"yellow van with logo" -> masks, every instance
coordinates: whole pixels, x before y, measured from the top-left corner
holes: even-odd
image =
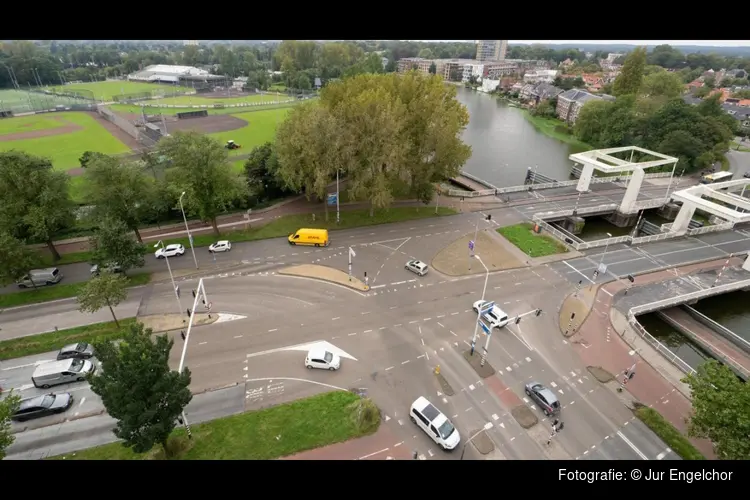
[[[309,245],[317,247],[329,246],[329,239],[328,230],[322,229],[318,229],[302,228],[289,236],[288,240],[291,245]]]

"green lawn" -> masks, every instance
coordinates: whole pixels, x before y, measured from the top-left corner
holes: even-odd
[[[0,135],[20,133],[41,130],[58,128],[64,126],[64,123],[54,119],[55,115],[48,115],[37,115],[17,117],[0,120]]]
[[[282,216],[265,225],[247,230],[231,231],[223,234],[222,238],[233,242],[252,241],[271,238],[285,237],[303,227],[309,227],[332,230],[345,229],[435,217],[434,207],[422,207],[418,210],[414,207],[396,207],[388,209],[376,210],[374,216],[370,217],[368,209],[362,210],[341,210],[341,223],[337,225],[335,207],[330,207],[329,212],[329,219],[326,223],[322,207],[318,210],[314,222],[311,214],[299,214]],[[193,235],[194,246],[199,247],[208,246],[219,239],[211,233],[199,235]],[[439,207],[438,216],[456,215],[454,208]],[[179,243],[188,246],[189,242],[187,238],[164,239],[165,244]],[[337,239],[334,231],[330,237],[334,244]]]
[[[68,298],[77,296],[80,289],[87,282],[65,284],[63,277],[63,281],[57,284],[48,286],[43,286],[36,289],[26,289],[22,291],[0,295],[0,308],[6,308]],[[127,277],[129,278],[129,286],[136,286],[145,284],[149,282],[151,278],[151,273],[135,273]]]
[[[187,106],[196,105],[207,105],[222,104],[227,105],[234,104],[267,102],[270,103],[294,99],[294,98],[284,94],[280,95],[271,95],[264,94],[260,95],[252,95],[240,97],[216,98],[208,98],[195,95],[172,97],[168,97],[147,102],[151,104],[178,105],[183,105]]]
[[[138,82],[124,81],[117,81],[92,82],[45,88],[48,90],[61,93],[82,90],[87,90],[93,92],[95,99],[103,101],[111,101],[113,96],[123,94],[129,94],[145,92],[160,92],[168,95],[172,93],[193,91],[187,87],[178,87],[170,85],[164,85]]]
[[[81,130],[67,134],[14,141],[0,142],[0,151],[6,151],[14,149],[36,155],[50,158],[55,169],[66,170],[79,167],[79,158],[84,151],[91,150],[106,154],[116,154],[130,151],[128,147],[113,136],[92,117],[84,113],[72,112],[55,113],[54,118],[64,120],[80,126]],[[2,122],[11,122],[5,127],[12,127],[14,123],[31,123],[35,121],[29,117],[17,117],[3,120]],[[36,118],[45,122],[50,119],[49,115],[37,115]]]
[[[693,445],[686,437],[660,414],[655,410],[646,406],[642,406],[635,411],[636,416],[647,426],[678,455],[684,460],[705,460],[706,458]]]
[[[360,397],[350,392],[337,391],[326,393],[261,410],[242,413],[192,426],[193,440],[186,440],[182,429],[175,430],[171,445],[179,450],[173,459],[186,460],[271,460],[374,433],[380,425],[379,413],[370,400],[361,400],[371,408],[372,421],[363,423],[357,419],[357,408]],[[146,460],[164,458],[160,445],[145,454],[137,454],[117,443],[105,445],[51,458],[57,460]]]
[[[533,258],[562,253],[566,253],[567,249],[564,245],[547,235],[534,233],[532,224],[526,223],[497,228],[497,232],[529,256]]]
[[[244,166],[247,160],[243,159],[244,160],[239,160],[231,162],[232,170],[237,173],[240,174],[244,172]]]
[[[0,341],[0,360],[5,360],[55,351],[68,344],[80,342],[86,342],[91,343],[117,339],[121,337],[121,331],[130,324],[135,322],[135,318],[119,320],[120,326],[119,330],[113,322],[99,323],[85,326]]]
[[[208,114],[237,114],[241,113],[265,111],[273,109],[280,109],[293,107],[303,101],[296,100],[288,103],[276,104],[270,103],[248,109],[249,108],[207,108]],[[147,114],[155,114],[174,115],[174,114],[187,111],[185,108],[172,108],[146,107]],[[109,106],[113,111],[128,113],[140,114],[142,108],[136,105],[116,104]]]
[[[233,140],[243,148],[231,151],[230,156],[249,153],[255,147],[261,145],[274,139],[277,127],[286,117],[289,112],[289,108],[282,109],[262,110],[235,114],[234,116],[248,122],[248,125],[242,128],[226,132],[213,133],[208,135],[216,139],[222,144],[229,140]]]
[[[274,84],[270,86],[268,90],[272,92],[285,92],[287,91],[287,87],[283,84]]]
[[[529,112],[524,109],[524,115],[534,126],[538,130],[549,137],[556,139],[571,145],[577,150],[584,151],[594,149],[593,147],[580,141],[573,135],[561,130],[566,124],[560,120],[553,118],[547,118],[534,116]]]

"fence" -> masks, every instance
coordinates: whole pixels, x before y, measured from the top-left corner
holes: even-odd
[[[635,316],[630,313],[628,315],[628,321],[637,333],[669,361],[684,373],[687,374],[692,374],[696,372],[690,365],[679,357],[667,347],[651,335],[646,330],[637,320]]]
[[[137,140],[141,139],[138,129],[133,123],[117,115],[106,107],[98,106],[96,110],[100,116],[114,124],[119,128],[130,135]]]
[[[750,342],[739,336],[727,328],[701,313],[689,305],[683,305],[682,308],[697,321],[723,337],[743,350],[745,353],[750,354]]]
[[[647,178],[662,178],[669,177],[673,174],[670,170],[669,172],[658,172],[654,173],[646,174]],[[571,170],[571,176],[575,177],[576,179],[580,178],[582,172],[582,168],[574,166]],[[618,181],[623,180],[629,180],[632,176],[632,172],[628,172],[624,175],[617,175],[611,177],[617,177]]]
[[[162,109],[202,109],[225,108],[235,108],[258,107],[282,104],[296,103],[297,99],[284,99],[286,100],[257,102],[246,102],[231,104],[222,104],[222,103],[203,105],[182,105],[153,103],[141,102],[140,105],[144,107],[150,107]]]
[[[208,110],[203,110],[199,111],[182,112],[176,113],[177,119],[186,119],[206,117],[208,116]]]

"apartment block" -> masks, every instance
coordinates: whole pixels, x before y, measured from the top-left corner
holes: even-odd
[[[479,40],[477,43],[477,50],[476,61],[497,61],[504,60],[507,52],[507,48],[508,40]]]

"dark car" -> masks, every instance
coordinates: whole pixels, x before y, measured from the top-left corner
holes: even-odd
[[[19,408],[11,417],[12,420],[20,422],[35,418],[39,418],[63,412],[67,410],[72,406],[74,399],[70,393],[66,393],[56,394],[52,393],[27,399],[21,401]]]
[[[101,266],[98,264],[96,264],[91,267],[90,272],[92,276],[100,276],[101,271],[115,273],[121,273],[122,269],[120,265],[116,263],[108,263]]]
[[[94,349],[92,345],[87,343],[78,343],[64,346],[59,352],[57,356],[57,360],[76,359],[89,359],[94,356]]]
[[[538,382],[532,382],[525,385],[525,393],[538,404],[542,411],[547,416],[554,415],[560,413],[560,403],[559,401],[553,392]]]

